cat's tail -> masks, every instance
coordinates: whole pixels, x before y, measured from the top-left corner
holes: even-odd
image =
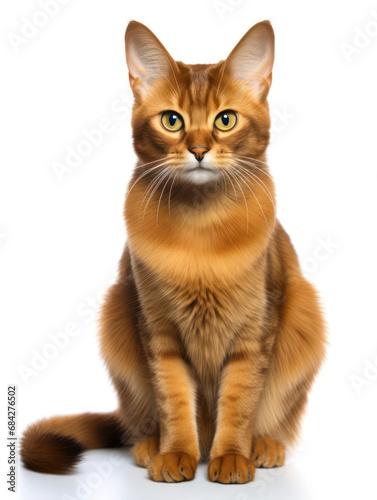
[[[94,413],[86,413],[78,415],[53,417],[39,421],[29,426],[22,437],[21,446],[21,456],[24,466],[32,471],[55,474],[65,474],[72,471],[81,458],[84,451],[91,449],[119,447],[125,445],[123,432],[116,412],[104,414]]]

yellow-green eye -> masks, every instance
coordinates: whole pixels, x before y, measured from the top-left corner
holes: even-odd
[[[215,120],[214,124],[217,129],[221,131],[228,131],[232,129],[235,125],[237,121],[237,117],[235,113],[235,112],[228,110],[222,112],[218,114]]]
[[[163,127],[169,131],[174,132],[175,132],[180,130],[183,126],[184,122],[183,123],[183,118],[177,113],[173,111],[167,111],[162,114],[161,120]]]

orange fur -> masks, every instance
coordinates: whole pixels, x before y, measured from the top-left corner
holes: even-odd
[[[148,468],[149,476],[156,481],[175,482],[194,478],[199,458],[210,460],[208,472],[210,481],[242,483],[253,479],[255,467],[272,467],[284,464],[285,446],[296,441],[309,389],[324,357],[324,324],[315,291],[302,275],[291,241],[276,218],[274,188],[266,161],[270,122],[267,100],[273,61],[273,31],[268,22],[259,23],[248,32],[225,61],[211,65],[188,65],[174,61],[163,46],[146,27],[133,21],[126,31],[126,48],[131,85],[135,98],[133,117],[134,144],[139,160],[129,187],[125,207],[128,241],[120,264],[118,281],[108,292],[101,315],[101,351],[119,396],[119,408],[115,416],[117,430],[115,443],[134,444],[135,463]],[[46,421],[25,434],[23,449],[24,463],[31,468],[50,472],[48,464],[36,467],[35,438],[49,432],[78,444],[77,455],[84,449],[103,445],[73,418]],[[237,117],[235,128],[224,132],[214,127],[215,117],[227,110]],[[163,128],[161,115],[170,110],[180,116],[185,126],[175,132]],[[202,152],[200,166],[195,147]],[[69,468],[63,460],[60,472]],[[59,463],[55,462],[53,472],[59,471]]]

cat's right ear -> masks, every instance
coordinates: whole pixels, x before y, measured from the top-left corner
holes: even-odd
[[[246,33],[227,58],[225,62],[227,68],[235,79],[244,83],[257,98],[262,100],[266,98],[271,84],[274,59],[274,32],[271,24],[266,20],[255,25]]]
[[[146,95],[156,82],[164,78],[172,77],[178,70],[176,63],[162,44],[152,32],[144,25],[135,21],[131,21],[128,26],[125,35],[125,41],[126,57],[129,73],[130,86],[134,94],[135,98],[142,98]]]

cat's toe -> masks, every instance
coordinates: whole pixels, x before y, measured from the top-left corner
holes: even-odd
[[[151,460],[148,466],[148,473],[150,478],[155,481],[162,482],[179,482],[193,479],[195,476],[197,465],[197,460],[186,453],[182,452],[171,452],[169,453],[160,453]]]
[[[155,436],[147,439],[139,441],[135,445],[133,449],[133,454],[136,465],[143,467],[147,467],[150,461],[158,452],[158,440]]]
[[[285,448],[283,444],[270,437],[257,437],[253,442],[252,457],[255,467],[260,468],[269,468],[278,467],[283,465],[285,461]]]
[[[239,454],[227,454],[216,458],[215,458],[210,461],[208,469],[208,476],[210,481],[215,482],[219,482],[225,484],[242,484],[254,480],[255,468],[252,461]]]

